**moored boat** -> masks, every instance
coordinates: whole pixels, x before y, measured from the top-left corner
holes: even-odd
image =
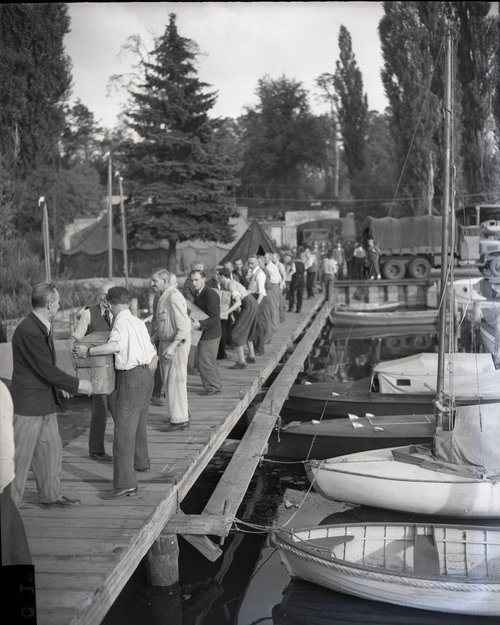
[[[303,460],[310,458],[321,459],[369,450],[411,444],[418,445],[431,443],[435,428],[435,419],[433,414],[393,415],[357,417],[353,415],[349,418],[328,419],[321,421],[292,422],[273,432],[268,443],[268,455],[274,457],[292,458]]]
[[[333,310],[330,314],[330,320],[333,325],[338,326],[379,326],[390,327],[390,325],[405,326],[432,325],[438,323],[438,312],[435,308],[434,310],[408,310],[389,312],[369,312],[351,311]]]
[[[270,541],[278,550],[281,558],[291,576],[323,586],[330,589],[365,598],[411,607],[442,612],[491,616],[500,615],[500,529],[495,527],[430,524],[372,523],[352,523],[320,526],[288,531],[280,529],[272,531]]]
[[[314,460],[308,463],[306,469],[315,489],[327,498],[400,511],[423,514],[460,517],[487,518],[500,518],[500,453],[498,447],[500,436],[500,403],[456,407],[455,427],[450,431],[439,430],[434,436],[433,448],[422,446],[387,448],[351,454],[325,460]]]
[[[288,398],[284,405],[284,412],[287,420],[310,418],[313,414],[327,418],[346,417],[350,412],[363,417],[367,412],[375,415],[424,414],[433,412],[437,378],[438,354],[430,353],[422,353],[403,358],[380,363],[375,366],[371,378],[365,378],[349,383],[332,383],[326,382],[295,385],[291,387]],[[446,355],[446,366],[449,371],[453,371],[453,376],[447,383],[446,391],[455,390],[457,403],[464,403],[480,397],[486,401],[500,400],[500,371],[496,370],[491,354],[476,354],[454,353]]]
[[[385,302],[352,302],[348,304],[336,304],[334,310],[340,311],[361,312],[393,312],[402,306],[399,301],[387,301]]]

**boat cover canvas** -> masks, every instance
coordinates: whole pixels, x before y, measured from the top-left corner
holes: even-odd
[[[500,396],[500,371],[496,371],[491,354],[452,353],[445,355],[445,371],[444,392],[462,397],[467,396],[476,397],[480,395],[491,397]],[[373,370],[378,382],[380,393],[402,393],[431,394],[436,392],[438,353],[420,353],[408,357],[379,363]]]
[[[453,431],[446,431],[438,430],[435,435],[434,444],[434,454],[437,462],[443,464],[442,469],[459,473],[466,468],[475,473],[477,477],[487,477],[500,476],[500,403],[491,403],[487,404],[477,404],[457,407],[454,427]]]

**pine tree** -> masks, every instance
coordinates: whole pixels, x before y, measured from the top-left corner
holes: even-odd
[[[364,154],[368,117],[368,107],[366,95],[363,91],[363,82],[361,72],[358,67],[352,48],[352,43],[349,31],[342,25],[339,32],[339,44],[340,54],[339,59],[336,63],[336,71],[334,77],[334,85],[339,101],[339,110],[338,110],[340,129],[343,138],[344,150],[344,156],[351,180],[361,170],[365,163]]]
[[[232,197],[235,181],[231,166],[216,135],[218,123],[207,116],[216,101],[216,93],[206,90],[209,86],[198,79],[195,63],[198,53],[194,42],[178,34],[175,14],[170,14],[168,25],[149,59],[143,62],[144,78],[141,89],[131,89],[132,105],[127,112],[127,125],[139,136],[137,141],[129,142],[125,149],[127,164],[125,180],[130,182],[129,192],[131,196],[128,224],[130,240],[135,243],[148,243],[164,239],[169,240],[169,266],[175,268],[175,250],[177,242],[193,239],[228,242],[232,240],[233,233],[228,221],[235,211]]]

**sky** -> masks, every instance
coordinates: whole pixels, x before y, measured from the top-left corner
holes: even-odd
[[[276,79],[282,76],[302,82],[305,88],[315,92],[315,79],[324,72],[334,73],[338,52],[339,26],[344,25],[351,34],[353,51],[361,71],[370,109],[383,111],[387,104],[380,76],[382,60],[377,28],[383,13],[382,2],[188,2],[70,3],[71,32],[65,38],[66,51],[72,62],[73,84],[72,101],[78,98],[93,112],[98,122],[111,129],[127,97],[124,91],[107,94],[110,75],[131,72],[132,56],[120,52],[128,37],[139,34],[150,51],[154,37],[163,34],[170,12],[176,12],[179,35],[195,40],[199,48],[198,77],[218,91],[218,100],[212,111],[213,116],[236,117],[244,113],[244,107],[256,105],[255,90],[259,79],[266,75]],[[310,105],[315,112],[326,110],[326,106],[311,94]]]

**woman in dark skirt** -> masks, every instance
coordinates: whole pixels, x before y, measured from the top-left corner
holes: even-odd
[[[253,338],[255,333],[257,316],[259,307],[256,299],[249,293],[245,287],[237,281],[229,278],[225,269],[219,273],[221,288],[231,292],[232,303],[227,313],[234,313],[234,322],[232,326],[231,335],[232,341],[237,351],[238,361],[232,368],[235,369],[244,369],[247,362],[244,351],[244,346],[247,345],[248,349],[248,362],[251,363],[255,362],[255,354],[253,342]]]

